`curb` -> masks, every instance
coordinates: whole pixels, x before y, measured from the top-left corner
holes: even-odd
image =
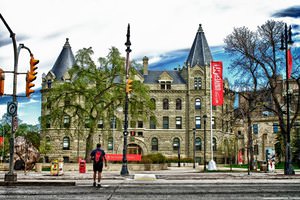
[[[48,180],[44,181],[26,181],[20,180],[22,181],[10,182],[6,181],[2,181],[0,182],[0,186],[75,186],[76,184],[76,182],[74,181],[52,181]]]

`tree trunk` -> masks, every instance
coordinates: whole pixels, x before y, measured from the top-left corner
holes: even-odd
[[[93,129],[90,129],[89,135],[88,136],[86,140],[86,149],[85,156],[86,162],[91,162],[90,154],[93,149],[93,139],[94,133]]]

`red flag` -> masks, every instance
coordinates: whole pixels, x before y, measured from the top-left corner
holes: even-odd
[[[222,62],[220,61],[212,61],[211,64],[211,78],[212,84],[211,82],[212,94],[212,105],[215,106],[222,105],[223,103],[223,88],[222,69]]]
[[[291,51],[289,48],[288,50],[287,54],[288,53],[287,57],[288,67],[288,73],[287,71],[288,75],[288,80],[291,76],[292,70],[292,56]]]

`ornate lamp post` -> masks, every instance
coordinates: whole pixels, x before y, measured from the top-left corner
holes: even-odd
[[[295,172],[291,163],[291,155],[290,136],[290,116],[289,112],[290,100],[289,87],[289,83],[288,78],[289,80],[288,71],[289,66],[288,63],[288,53],[289,45],[293,44],[292,38],[291,37],[292,33],[291,31],[291,27],[290,25],[288,30],[287,25],[285,22],[285,24],[284,31],[281,36],[281,45],[280,50],[285,50],[286,62],[286,105],[287,111],[286,109],[287,117],[287,132],[285,140],[285,146],[286,150],[285,157],[285,163],[284,174],[287,175],[293,175],[296,173]]]
[[[129,102],[128,93],[126,90],[125,95],[125,100],[124,119],[124,129],[123,133],[124,139],[123,149],[122,168],[120,173],[122,176],[126,176],[129,175],[127,164],[127,156],[126,158],[127,151],[127,147],[128,123],[128,106]],[[127,48],[126,49],[126,85],[129,78],[129,54],[131,51],[130,47],[131,43],[130,40],[130,26],[128,23],[127,34],[127,40],[125,44]]]
[[[206,121],[207,115],[203,115],[204,125],[204,173],[206,170]]]

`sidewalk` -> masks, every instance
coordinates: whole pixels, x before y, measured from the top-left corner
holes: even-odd
[[[168,170],[154,171],[129,171],[129,176],[124,177],[120,175],[120,171],[108,171],[104,169],[102,176],[102,180],[108,182],[119,182],[131,180],[136,181],[156,181],[160,182],[185,181],[236,181],[252,181],[275,180],[295,181],[300,182],[300,171],[296,171],[296,175],[286,176],[283,174],[283,170],[277,170],[275,173],[251,172],[249,176],[247,170],[242,171],[239,169],[235,169],[231,172],[204,172],[199,168],[194,169],[191,167],[169,167]],[[39,185],[37,186],[46,185],[54,185],[58,186],[73,185],[92,182],[93,172],[89,171],[85,173],[80,173],[77,171],[70,171],[64,172],[64,174],[60,176],[51,176],[49,171],[36,172],[32,171],[28,172],[25,176],[24,171],[15,171],[17,174],[17,183],[10,183],[4,182],[4,177],[7,171],[0,171],[0,186],[9,185]]]

